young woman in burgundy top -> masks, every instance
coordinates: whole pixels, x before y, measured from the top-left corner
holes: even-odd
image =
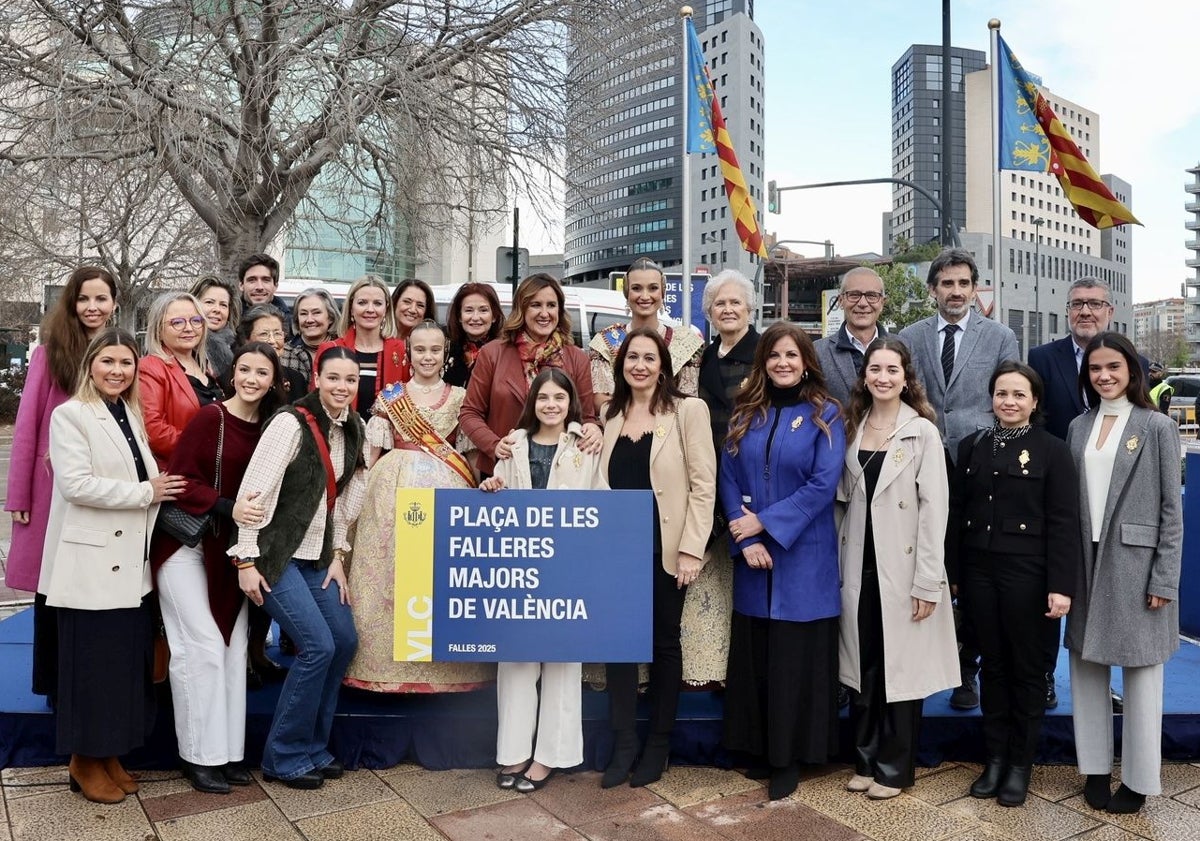
[[[252,779],[242,765],[246,711],[247,610],[235,569],[225,554],[236,525],[257,525],[263,516],[263,506],[254,497],[239,498],[238,488],[261,434],[262,422],[286,401],[280,363],[271,345],[253,341],[235,351],[231,371],[234,397],[202,408],[185,428],[170,462],[170,472],[187,478],[185,490],[175,501],[180,508],[196,516],[211,513],[213,526],[194,549],[157,530],[151,546],[151,563],[154,570],[164,624],[171,647],[170,674],[177,740],[185,776],[199,792],[228,793],[230,784],[248,785]]]

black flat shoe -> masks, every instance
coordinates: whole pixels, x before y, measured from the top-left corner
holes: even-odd
[[[1096,810],[1104,810],[1108,805],[1112,796],[1111,787],[1111,779],[1109,774],[1088,774],[1084,790],[1084,799],[1090,807]]]
[[[231,790],[229,782],[225,778],[221,767],[204,766],[183,762],[183,774],[195,790],[205,793],[218,794],[229,794]]]
[[[524,773],[517,776],[514,787],[516,791],[523,793],[530,793],[539,790],[545,786],[554,775],[557,769],[551,768],[545,777],[539,780],[533,780],[527,777]]]
[[[784,799],[794,793],[799,786],[800,770],[798,765],[792,764],[785,767],[772,769],[768,784],[768,795],[770,800],[774,801]]]
[[[1011,807],[1021,806],[1026,802],[1031,776],[1032,766],[1026,765],[1024,766],[1010,766],[1007,770],[997,792],[997,800],[1000,806]]]
[[[263,774],[263,780],[266,782],[277,782],[294,789],[309,790],[319,789],[326,782],[324,777],[318,770],[313,770],[292,779],[281,779],[265,772]]]
[[[251,785],[253,779],[250,773],[244,766],[234,763],[228,763],[220,769],[222,774],[227,782],[232,785],[241,786]]]
[[[1004,759],[994,758],[989,758],[981,774],[970,787],[969,792],[972,797],[982,799],[989,799],[996,796],[1002,779],[1006,771]]]
[[[343,777],[345,770],[344,763],[334,758],[331,762],[319,769],[317,769],[323,778],[328,780],[333,779],[339,779]]]
[[[1122,783],[1106,805],[1104,811],[1110,814],[1132,814],[1138,812],[1145,803],[1146,796],[1132,790]]]

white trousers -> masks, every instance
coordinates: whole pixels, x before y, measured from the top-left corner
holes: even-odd
[[[219,766],[243,760],[246,713],[247,608],[243,602],[228,647],[210,611],[204,563],[200,549],[184,546],[171,556],[158,571],[157,585],[164,624],[171,651],[169,671],[179,755],[184,761],[202,766]]]
[[[1160,665],[1122,668],[1124,713],[1121,764],[1121,781],[1130,789],[1145,796],[1161,794],[1161,753],[1164,668]],[[1111,666],[1085,661],[1073,650],[1069,658],[1073,709],[1073,722],[1079,774],[1109,774],[1113,767],[1114,743],[1113,716],[1110,691]]]
[[[497,665],[497,696],[498,708],[497,761],[502,766],[518,764],[530,758],[550,768],[571,768],[583,762],[583,743],[581,717],[581,663],[508,663],[502,662]],[[540,704],[538,685],[540,675]]]

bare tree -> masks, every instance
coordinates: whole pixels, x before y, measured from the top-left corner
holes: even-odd
[[[386,232],[401,226],[418,236],[431,208],[477,211],[464,202],[506,205],[510,179],[534,199],[548,197],[546,174],[560,175],[566,118],[567,28],[577,2],[595,14],[597,0],[222,0],[200,3],[190,0],[9,0],[0,37],[0,82],[9,93],[0,109],[0,159],[22,167],[71,154],[110,164],[150,156],[215,237],[219,266],[229,276],[242,256],[267,248],[324,171],[336,177],[324,189],[374,197],[369,223]],[[84,152],[44,151],[32,142],[49,120],[81,137],[103,133],[108,149],[92,142]],[[52,116],[61,103],[71,103],[72,121]]]
[[[1185,367],[1189,362],[1189,348],[1183,330],[1155,330],[1143,337],[1139,343],[1138,350],[1150,360],[1159,362],[1169,367]]]

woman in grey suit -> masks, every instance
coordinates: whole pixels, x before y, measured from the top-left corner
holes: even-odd
[[[1136,351],[1126,337],[1107,331],[1092,338],[1084,352],[1079,379],[1092,410],[1071,423],[1067,439],[1079,473],[1083,566],[1066,631],[1074,706],[1074,724],[1079,772],[1087,776],[1084,794],[1089,806],[1112,813],[1138,812],[1147,795],[1160,794],[1163,665],[1179,646],[1178,586],[1180,581],[1182,536],[1180,442],[1175,423],[1151,405]],[[1121,786],[1110,794],[1113,747],[1112,713],[1108,689],[1111,666],[1122,666],[1125,692]]]

